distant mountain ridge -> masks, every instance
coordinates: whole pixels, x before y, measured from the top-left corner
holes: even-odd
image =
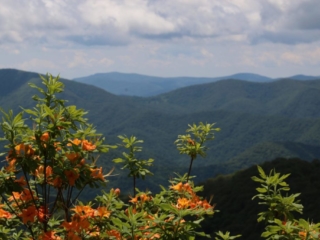
[[[99,73],[85,77],[72,79],[75,81],[96,86],[114,94],[119,95],[137,96],[146,97],[158,95],[175,90],[180,88],[189,86],[215,82],[223,80],[231,79],[262,83],[275,81],[275,79],[260,75],[251,73],[240,73],[227,76],[209,78],[207,77],[158,77],[129,73],[109,72],[111,73]],[[285,79],[308,80],[320,79],[320,77],[316,77],[301,75],[297,75]]]

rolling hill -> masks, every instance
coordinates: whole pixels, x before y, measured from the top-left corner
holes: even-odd
[[[232,112],[244,112],[259,115],[275,115],[293,118],[316,118],[320,117],[320,113],[317,106],[320,106],[320,80],[301,81],[285,79],[267,83],[258,83],[236,80],[226,80],[210,83],[186,87],[172,91],[168,93],[150,98],[150,104],[162,102],[169,103],[170,105],[182,107],[194,111],[207,111],[224,110]]]

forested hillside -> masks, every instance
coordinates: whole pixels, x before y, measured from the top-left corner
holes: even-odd
[[[193,112],[198,111],[205,111],[224,110],[234,112],[244,112],[257,115],[275,115],[293,118],[318,118],[320,114],[317,110],[320,103],[319,95],[320,95],[320,80],[303,81],[284,79],[268,83],[258,83],[236,80],[225,80],[214,83],[204,84],[179,89],[172,92],[151,98],[150,102],[158,103],[164,102],[186,108]]]
[[[265,226],[264,222],[257,223],[257,214],[262,211],[265,211],[265,205],[259,205],[257,199],[252,200],[252,197],[257,194],[256,188],[260,186],[250,178],[253,176],[258,176],[258,171],[256,165],[249,168],[226,176],[221,175],[203,182],[204,188],[203,196],[209,199],[214,196],[212,202],[216,203],[216,209],[220,210],[211,219],[207,219],[203,225],[208,233],[212,234],[219,230],[226,231],[230,231],[233,235],[241,233],[242,235],[241,239],[250,240],[264,239],[259,236],[263,231]],[[309,162],[298,159],[293,159],[277,158],[275,160],[261,164],[261,166],[267,174],[273,169],[282,174],[292,173],[286,181],[290,186],[290,193],[302,193],[298,198],[304,206],[303,215],[297,214],[297,219],[302,218],[308,219],[315,223],[320,221],[320,210],[318,206],[320,199],[320,161],[316,160]]]
[[[197,181],[201,181],[220,173],[229,173],[259,163],[279,157],[297,157],[309,160],[320,158],[318,147],[320,143],[319,95],[320,84],[318,80],[300,82],[292,80],[284,80],[268,83],[255,83],[236,80],[225,80],[214,83],[187,87],[165,94],[154,97],[144,98],[113,95],[99,88],[64,79],[65,92],[58,97],[68,100],[68,104],[73,104],[88,111],[88,118],[105,137],[108,144],[114,144],[120,141],[116,138],[119,134],[134,135],[144,140],[142,157],[154,158],[155,162],[152,170],[157,173],[146,182],[138,181],[138,187],[151,189],[157,192],[159,184],[167,184],[167,178],[173,176],[173,172],[183,173],[187,171],[189,159],[179,154],[173,143],[179,134],[184,134],[188,124],[201,122],[215,123],[221,130],[209,147],[208,154],[205,159],[196,159],[194,166],[194,172],[198,176]],[[15,114],[22,109],[17,106],[30,107],[35,103],[31,98],[35,91],[28,86],[28,82],[41,84],[37,74],[10,69],[2,69],[0,73],[0,83],[6,88],[1,88],[0,106],[5,109],[14,109]],[[112,159],[120,155],[122,150],[118,149],[100,157],[99,161],[106,169],[110,169],[114,166]],[[126,174],[116,169],[115,174],[120,174],[110,178],[110,187],[121,183],[122,189],[126,190]]]

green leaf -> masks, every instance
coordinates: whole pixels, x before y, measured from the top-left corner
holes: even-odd
[[[263,169],[261,169],[263,168],[258,165],[257,167],[260,175],[263,179],[266,179],[266,175]]]
[[[255,176],[254,176],[250,178],[252,179],[252,180],[256,182],[264,183],[265,181]]]
[[[117,163],[121,163],[125,161],[121,158],[115,158],[117,159],[113,159],[113,162]]]
[[[38,116],[38,112],[34,111],[30,109],[24,109],[23,107],[23,111],[24,111],[29,114],[33,115],[37,117]]]
[[[308,231],[309,229],[309,225],[310,225],[307,221],[303,219],[299,219],[299,225],[303,227],[304,229]]]
[[[260,193],[266,193],[267,191],[267,189],[265,188],[256,188],[256,190]]]
[[[177,213],[177,209],[175,207],[170,204],[162,203],[164,204],[160,204],[160,206],[163,210],[168,211],[170,211],[174,213]]]

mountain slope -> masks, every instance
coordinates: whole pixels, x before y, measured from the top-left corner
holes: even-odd
[[[236,80],[229,80],[203,85],[189,87],[156,97],[146,98],[123,96],[117,96],[99,88],[68,80],[62,80],[65,85],[65,92],[58,97],[67,99],[68,103],[87,110],[89,121],[97,127],[97,131],[103,133],[108,144],[113,144],[119,142],[116,136],[125,134],[129,136],[133,134],[144,141],[141,157],[155,158],[155,165],[153,169],[156,173],[152,180],[143,183],[139,182],[139,187],[150,184],[149,189],[158,189],[158,184],[166,184],[168,177],[172,176],[172,172],[186,173],[189,162],[188,157],[179,154],[173,143],[179,134],[184,134],[188,124],[203,122],[216,123],[222,130],[216,134],[216,139],[209,144],[208,156],[204,159],[197,158],[193,166],[203,173],[200,177],[211,177],[220,172],[228,172],[239,169],[258,162],[268,160],[276,155],[270,155],[267,151],[273,151],[280,154],[288,152],[295,154],[293,150],[298,146],[316,146],[320,146],[320,123],[318,105],[320,94],[317,94],[319,89],[319,81],[310,81],[302,82],[285,80],[269,83],[253,83]],[[31,73],[23,75],[21,71],[11,70],[11,79],[25,79],[9,82],[7,78],[0,78],[0,83],[6,82],[8,90],[6,94],[0,95],[0,106],[6,109],[14,108],[16,114],[20,107],[32,107],[33,102],[30,97],[36,92],[26,84],[31,81],[41,86],[39,77]],[[119,156],[122,150],[118,149],[100,157],[101,164],[107,169],[111,169],[114,165],[112,159]],[[318,152],[314,151],[310,156],[318,159]],[[256,159],[256,151],[260,145],[259,159]],[[124,178],[119,179],[114,184],[125,182]],[[307,150],[296,156],[307,158],[304,154]],[[0,70],[0,76],[6,76],[1,72],[8,70]]]
[[[182,88],[165,94],[150,98],[150,104],[164,102],[177,106],[185,108],[191,111],[206,111],[223,110],[235,112],[245,112],[253,114],[266,115],[278,115],[287,117],[320,118],[320,111],[317,110],[320,103],[320,80],[307,81],[281,80],[269,83],[257,83],[235,80],[224,80],[218,82],[205,84]]]

